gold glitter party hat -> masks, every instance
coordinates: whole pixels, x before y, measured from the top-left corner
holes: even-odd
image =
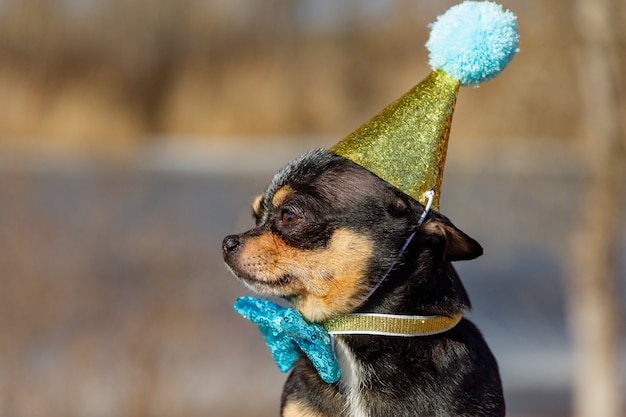
[[[334,153],[352,160],[423,204],[427,201],[425,192],[434,191],[432,207],[439,211],[439,199],[452,117],[458,91],[460,85],[476,85],[494,77],[508,64],[517,51],[518,38],[515,15],[508,11],[503,11],[500,5],[486,1],[466,1],[451,8],[432,24],[430,37],[426,45],[430,54],[430,64],[433,70],[423,81],[330,149]]]

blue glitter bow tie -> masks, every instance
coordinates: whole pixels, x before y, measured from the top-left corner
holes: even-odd
[[[322,325],[306,321],[296,309],[283,307],[267,300],[250,297],[241,297],[234,304],[235,311],[258,326],[278,367],[283,373],[290,370],[301,352],[307,355],[323,380],[328,383],[338,382],[341,372],[335,356],[331,337]]]

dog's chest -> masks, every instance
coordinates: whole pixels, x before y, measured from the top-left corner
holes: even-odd
[[[338,337],[335,344],[335,350],[338,361],[342,371],[340,382],[341,387],[347,397],[346,414],[351,417],[370,417],[369,408],[367,402],[367,390],[368,382],[374,372],[369,365],[363,363],[357,359],[350,348]]]

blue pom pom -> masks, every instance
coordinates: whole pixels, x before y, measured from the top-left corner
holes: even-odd
[[[426,46],[430,53],[430,64],[433,69],[440,69],[456,79],[463,85],[476,85],[497,76],[511,60],[518,50],[517,46],[519,38],[517,31],[516,15],[509,11],[503,11],[502,6],[488,1],[467,1],[452,7],[435,21],[431,26],[431,34]]]

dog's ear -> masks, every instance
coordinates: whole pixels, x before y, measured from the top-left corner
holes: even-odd
[[[477,241],[470,237],[455,226],[446,218],[442,216],[427,221],[422,225],[422,230],[428,234],[441,241],[444,246],[443,257],[445,261],[454,261],[475,259],[483,254],[483,248]]]

